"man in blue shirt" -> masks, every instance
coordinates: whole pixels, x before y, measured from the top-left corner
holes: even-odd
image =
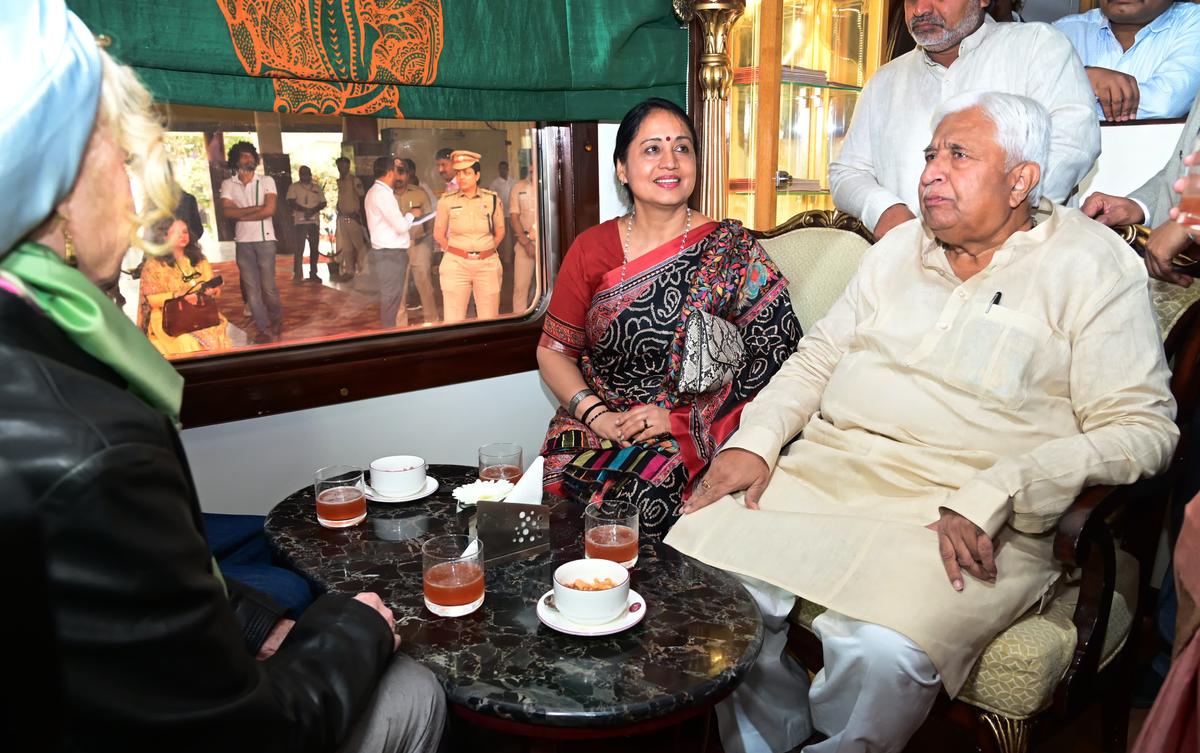
[[[1060,19],[1053,25],[1068,37],[1080,56],[1097,97],[1097,105],[1104,119],[1114,121],[1155,118],[1172,118],[1186,115],[1200,85],[1200,4],[1167,0],[1100,0],[1100,8]]]

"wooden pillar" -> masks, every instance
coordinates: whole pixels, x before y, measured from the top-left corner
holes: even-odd
[[[777,201],[776,183],[779,161],[779,133],[781,99],[783,0],[762,0],[759,18],[758,104],[756,119],[759,136],[754,164],[754,228],[766,230],[775,225]]]
[[[263,112],[255,111],[254,116],[255,129],[258,142],[258,150],[260,155],[273,154],[283,154],[281,127],[281,121],[279,113],[273,112]]]
[[[702,134],[700,210],[709,216],[718,219],[725,217],[727,182],[727,161],[726,112],[732,73],[728,49],[729,32],[732,25],[745,9],[745,0],[672,0],[675,13],[682,21],[696,24],[703,51],[700,55],[698,72],[700,107],[699,118],[693,113]]]

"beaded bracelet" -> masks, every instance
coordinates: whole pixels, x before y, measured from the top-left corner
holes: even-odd
[[[602,406],[607,408],[606,404],[602,401],[598,401],[586,409],[579,420],[587,425],[589,415],[598,408]]]
[[[584,388],[573,395],[568,404],[568,414],[573,417],[574,417],[579,404],[588,396],[595,396],[595,393],[589,388]]]
[[[590,420],[584,422],[586,426],[590,429],[592,423],[599,417],[606,414],[611,411],[607,409],[607,406],[605,406],[605,410],[599,412],[592,416]],[[599,403],[596,405],[604,405],[603,403]]]

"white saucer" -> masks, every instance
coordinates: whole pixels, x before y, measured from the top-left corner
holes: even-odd
[[[435,477],[427,476],[424,486],[416,492],[400,496],[389,496],[381,494],[373,489],[368,482],[364,482],[364,494],[368,500],[381,503],[395,503],[412,501],[423,498],[431,494],[438,489],[439,483]]]
[[[542,623],[555,630],[570,635],[584,637],[606,636],[624,631],[638,624],[646,614],[646,601],[641,595],[630,589],[627,608],[617,618],[605,623],[594,625],[582,625],[571,621],[556,609],[550,608],[547,604],[547,598],[553,594],[553,588],[538,599],[536,608],[537,616]]]

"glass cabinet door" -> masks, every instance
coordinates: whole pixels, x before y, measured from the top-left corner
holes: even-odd
[[[730,215],[763,230],[805,209],[833,208],[828,188],[828,164],[840,149],[862,86],[879,64],[884,16],[882,0],[751,0],[731,33],[731,57],[734,73],[730,104],[728,208]],[[773,115],[774,108],[761,105],[778,98],[777,123],[760,122],[763,117]],[[769,66],[779,69],[778,82],[764,83]],[[774,152],[774,165],[763,162]]]

